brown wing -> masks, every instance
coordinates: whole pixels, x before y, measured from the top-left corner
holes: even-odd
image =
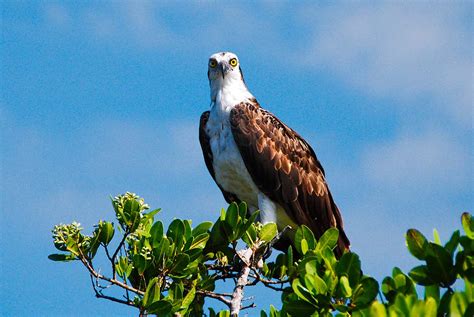
[[[349,241],[343,230],[343,223],[341,215],[333,200],[325,180],[324,171],[310,145],[295,132],[280,121],[272,114],[261,108],[257,102],[254,100],[248,103],[241,103],[232,110],[230,116],[231,127],[235,141],[240,151],[245,164],[253,180],[261,191],[271,199],[279,203],[296,224],[304,224],[310,228],[318,239],[329,227],[336,227],[339,231],[338,247],[335,252],[339,255],[345,250],[349,248]]]
[[[210,145],[208,136],[205,130],[206,125],[210,115],[210,111],[205,111],[207,112],[202,113],[200,120],[199,133],[199,139],[201,146],[206,166],[209,172],[216,183],[222,192],[225,199],[229,204],[232,202],[240,202],[235,194],[226,191],[216,182],[214,170],[213,165],[213,156]]]

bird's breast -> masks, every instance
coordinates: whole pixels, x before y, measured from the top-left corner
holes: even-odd
[[[213,165],[216,181],[223,189],[236,195],[241,200],[245,201],[251,206],[258,207],[258,189],[254,183],[246,167],[239,150],[234,140],[228,119],[224,120],[216,120],[216,116],[212,117],[212,112],[207,125],[206,132],[210,139],[210,144],[213,157]]]

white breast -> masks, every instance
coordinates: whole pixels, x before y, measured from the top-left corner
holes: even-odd
[[[229,121],[228,116],[223,118],[213,109],[206,127],[206,131],[210,139],[210,144],[213,155],[213,166],[217,183],[226,191],[236,194],[240,200],[245,201],[253,211],[258,208],[258,194],[259,192],[246,168],[240,153],[233,137]]]

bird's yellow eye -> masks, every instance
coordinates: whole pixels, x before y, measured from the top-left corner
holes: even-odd
[[[214,68],[217,66],[217,61],[213,59],[212,58],[209,62],[209,67]]]
[[[238,63],[236,58],[232,58],[229,62],[230,65],[234,67],[237,66]]]

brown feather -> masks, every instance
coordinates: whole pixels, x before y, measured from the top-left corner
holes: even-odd
[[[318,239],[329,227],[336,227],[339,231],[339,238],[338,245],[335,251],[337,256],[341,255],[344,250],[348,250],[350,243],[343,229],[343,221],[340,213],[332,198],[325,180],[324,171],[310,145],[295,132],[284,124],[272,114],[261,108],[256,99],[250,102],[238,104],[231,112],[230,119],[232,132],[247,169],[259,190],[283,207],[291,219],[299,225],[303,224],[311,228]]]

